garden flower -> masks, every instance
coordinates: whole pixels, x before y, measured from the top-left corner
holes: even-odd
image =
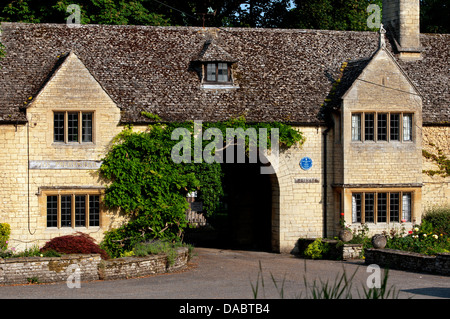
[[[418,232],[416,231],[419,231],[419,229],[420,228],[416,227],[415,226],[414,231]]]
[[[418,238],[418,235],[414,235],[411,237],[415,238]]]
[[[433,238],[438,239],[438,235],[434,234],[433,237]]]
[[[427,234],[423,234],[423,237],[427,237]]]

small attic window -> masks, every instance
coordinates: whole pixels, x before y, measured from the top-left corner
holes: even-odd
[[[231,81],[231,75],[230,64],[225,62],[207,62],[209,63],[205,63],[205,81],[209,83],[230,83]]]

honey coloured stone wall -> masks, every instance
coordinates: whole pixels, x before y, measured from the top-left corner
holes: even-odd
[[[420,223],[422,212],[421,202],[423,177],[422,170],[422,97],[408,77],[397,63],[393,57],[384,47],[380,48],[368,62],[364,69],[343,97],[343,101],[341,111],[343,136],[342,141],[342,181],[337,183],[336,195],[341,201],[340,208],[344,214],[345,222],[355,229],[363,225],[352,221],[352,193],[403,192],[411,193],[411,221],[406,224],[407,229],[414,223]],[[396,114],[403,122],[404,114],[412,118],[411,139],[403,127],[404,123],[399,124],[399,137],[391,139],[391,123],[390,118],[391,114]],[[388,219],[384,222],[378,222],[376,218],[373,222],[367,223],[371,234],[401,228],[400,221],[392,222]],[[378,117],[380,113],[386,114],[386,138],[378,138]],[[360,116],[360,136],[352,135],[352,115]],[[372,124],[365,121],[366,114],[370,114],[374,117]],[[372,126],[372,138],[366,136],[366,127]],[[374,202],[374,215],[377,211],[377,203]]]
[[[0,152],[0,170],[2,203],[1,220],[11,225],[11,233],[9,247],[21,250],[37,245],[41,246],[51,238],[79,231],[86,232],[100,242],[104,231],[121,224],[122,218],[113,212],[103,211],[100,217],[100,227],[47,227],[46,208],[46,195],[65,194],[92,192],[100,196],[105,185],[91,166],[77,167],[77,161],[85,161],[90,164],[99,162],[107,151],[112,140],[123,128],[119,125],[120,111],[102,88],[74,53],[69,53],[59,67],[37,95],[29,98],[26,111],[28,123],[24,125],[10,126],[2,126],[0,139],[2,146]],[[92,142],[87,143],[73,142],[54,142],[54,112],[88,112],[92,114]]]
[[[435,206],[450,206],[450,176],[446,176],[445,171],[443,174],[439,173],[442,169],[435,160],[423,157],[423,169],[426,173],[423,173],[423,179],[422,202],[424,211]],[[423,126],[423,150],[428,153],[438,156],[443,156],[444,160],[450,160],[450,126]]]
[[[411,83],[386,50],[379,50],[372,59],[363,72],[346,95],[343,104],[343,129],[344,133],[343,156],[344,167],[343,172],[343,184],[417,184],[422,182],[422,104],[420,96]],[[365,141],[363,136],[361,141],[352,141],[351,122],[352,113],[384,113],[388,112],[395,113],[405,112],[413,114],[412,141]],[[361,136],[365,133],[362,128]],[[362,126],[364,121],[361,118]]]
[[[312,127],[305,126],[296,128],[302,132],[305,139],[304,145],[293,147],[280,153],[280,168],[277,174],[279,189],[279,234],[280,250],[284,252],[293,250],[299,237],[305,238],[310,237],[316,238],[324,236],[324,202],[325,198],[323,185],[324,181],[324,150],[323,146],[324,134],[326,127]],[[328,178],[329,182],[332,177],[332,171],[331,169],[333,164],[331,155],[333,138],[332,134],[326,135],[329,147],[327,156]],[[311,167],[307,169],[308,165],[302,168],[300,164],[301,160],[307,158],[311,160]],[[327,187],[327,202],[331,201],[332,195],[331,187]],[[330,229],[333,226],[330,221]]]

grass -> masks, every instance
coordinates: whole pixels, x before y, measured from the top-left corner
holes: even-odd
[[[150,255],[166,254],[167,256],[169,265],[173,265],[176,259],[177,255],[177,248],[182,247],[188,247],[189,251],[189,256],[193,255],[192,254],[192,246],[182,243],[174,243],[166,241],[154,240],[155,241],[137,243],[133,249],[133,255],[135,256],[142,257]]]

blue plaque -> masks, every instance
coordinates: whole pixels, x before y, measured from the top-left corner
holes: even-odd
[[[308,170],[312,167],[313,163],[311,158],[307,157],[303,157],[300,161],[300,167],[304,170]]]

